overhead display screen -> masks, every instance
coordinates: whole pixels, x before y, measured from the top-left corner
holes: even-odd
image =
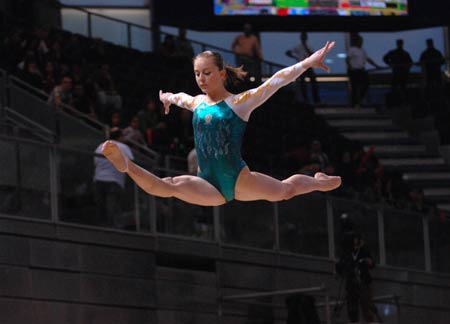
[[[357,0],[214,0],[214,14],[220,16],[240,15],[259,16],[265,15],[284,16],[404,16],[408,14],[408,0],[373,0],[369,1]]]

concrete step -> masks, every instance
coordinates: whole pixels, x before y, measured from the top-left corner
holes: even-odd
[[[403,180],[410,181],[421,181],[425,180],[436,181],[448,181],[449,187],[450,185],[450,172],[408,172],[403,174]]]
[[[379,159],[379,161],[382,165],[387,166],[392,166],[397,167],[406,166],[404,167],[411,166],[446,166],[445,161],[445,159],[441,157],[430,157],[428,158],[383,158]]]
[[[326,119],[344,119],[342,118],[360,119],[364,118],[366,119],[370,118],[371,119],[385,119],[387,116],[378,114],[375,108],[365,108],[359,109],[336,107],[338,108],[318,108],[314,109],[315,113],[321,116]]]
[[[446,188],[450,187],[450,171],[443,172],[407,172],[402,175],[403,180],[409,184],[409,186],[417,188],[435,187],[438,188]]]
[[[385,145],[380,144],[376,145],[372,145],[375,147],[375,154],[379,157],[412,157],[425,156],[429,155],[429,154],[425,145],[404,145],[400,144],[396,145]],[[369,144],[363,147],[365,151],[368,151],[371,147]]]
[[[436,207],[440,210],[448,212],[450,212],[450,203],[448,204],[437,204]]]
[[[450,187],[444,188],[436,188],[432,187],[434,188],[427,188],[423,189],[423,194],[424,192],[425,197],[432,196],[448,196],[450,199]]]
[[[342,131],[353,131],[357,130],[362,131],[401,131],[402,129],[398,126],[394,124],[390,119],[374,119],[376,120],[368,119],[336,119],[334,120],[328,120],[328,124],[334,127],[338,128]]]
[[[366,144],[417,144],[415,140],[410,137],[408,133],[403,131],[383,132],[345,132],[340,133],[345,137],[351,140],[356,140]]]

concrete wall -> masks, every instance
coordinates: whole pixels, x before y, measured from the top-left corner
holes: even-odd
[[[50,324],[54,323],[85,324],[125,324],[162,323],[167,324],[240,323],[285,323],[284,297],[257,299],[261,303],[273,303],[281,307],[270,308],[259,305],[221,303],[218,297],[249,292],[317,286],[325,284],[333,295],[337,294],[340,282],[332,274],[333,264],[330,260],[290,255],[277,255],[269,251],[252,250],[197,241],[188,241],[171,237],[154,237],[150,235],[110,231],[64,224],[54,224],[0,217],[0,323],[17,324]],[[446,323],[450,315],[450,306],[446,303],[450,298],[450,276],[385,268],[379,268],[373,271],[375,295],[400,294],[401,323]],[[386,323],[396,323],[396,317],[391,314],[386,319]],[[319,308],[319,315],[324,319],[323,308]],[[316,302],[322,302],[323,298],[317,297]],[[345,308],[340,317],[345,318]],[[221,316],[217,315],[220,307]]]

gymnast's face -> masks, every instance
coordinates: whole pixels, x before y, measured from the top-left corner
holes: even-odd
[[[206,94],[213,92],[224,87],[224,80],[226,72],[223,68],[221,71],[214,61],[213,57],[197,57],[194,62],[194,71],[197,84],[202,91]]]

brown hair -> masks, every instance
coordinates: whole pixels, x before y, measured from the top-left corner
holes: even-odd
[[[234,86],[239,84],[244,81],[245,78],[248,73],[244,71],[242,66],[238,67],[234,67],[224,64],[224,60],[220,53],[212,51],[205,51],[198,54],[194,59],[193,58],[194,63],[197,58],[212,58],[216,66],[221,70],[225,69],[226,72],[225,87],[230,86]]]

